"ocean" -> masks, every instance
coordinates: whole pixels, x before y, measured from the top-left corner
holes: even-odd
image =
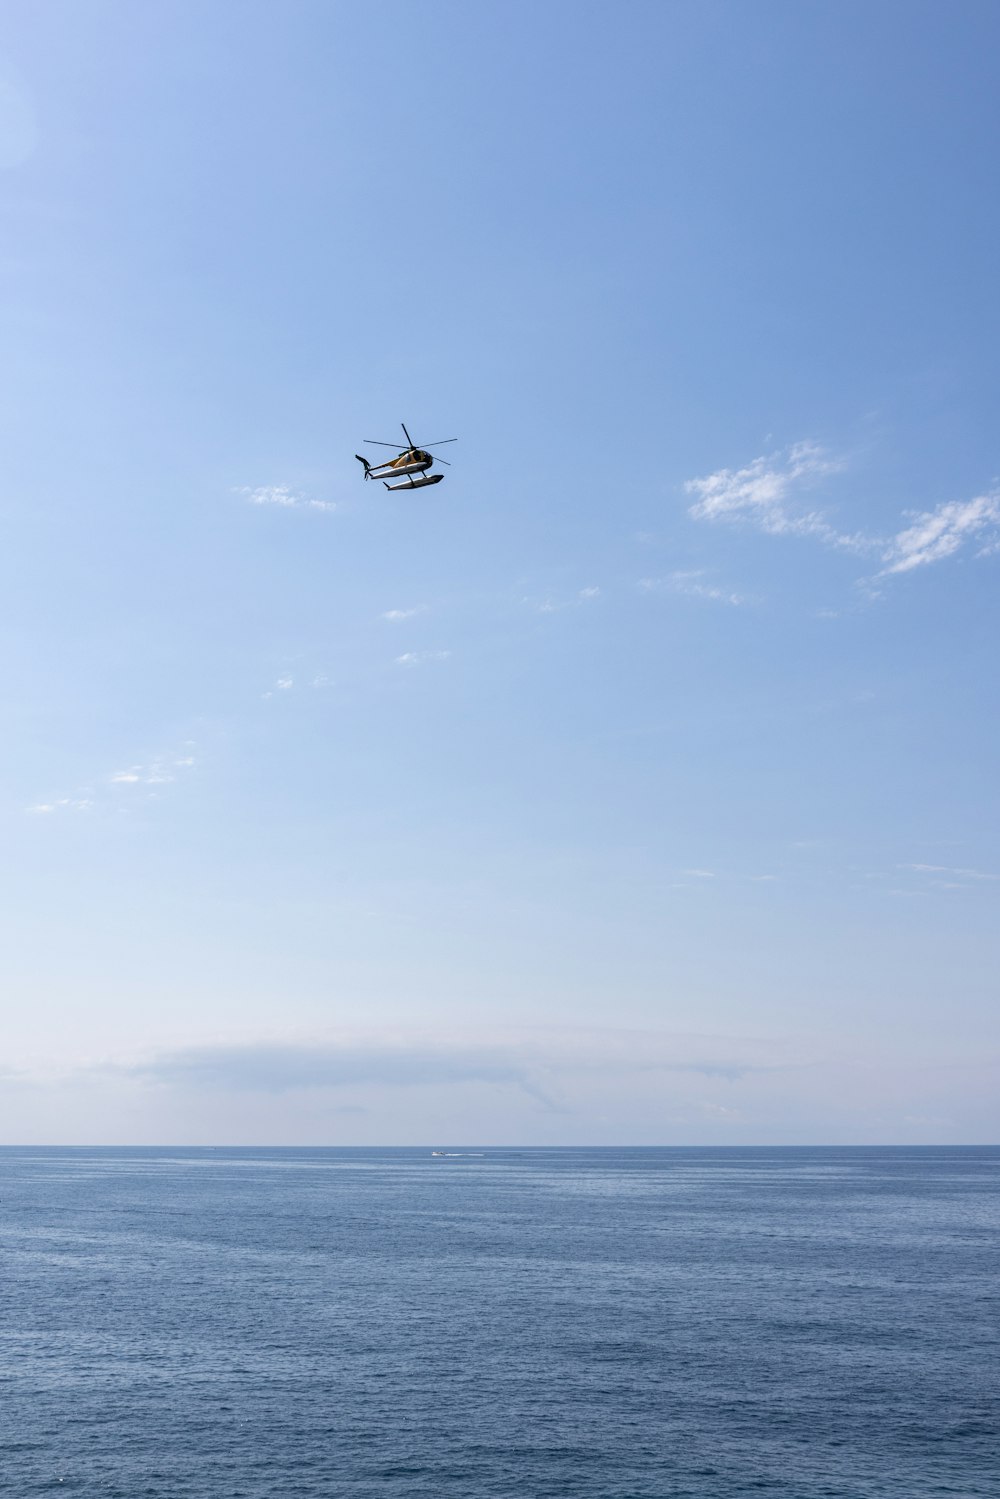
[[[53,1493],[138,1499],[424,1499],[726,1499],[763,1493],[789,1499],[1000,1495],[1000,1149],[473,1149],[434,1157],[427,1149],[7,1149],[0,1151],[0,1491],[18,1497]]]

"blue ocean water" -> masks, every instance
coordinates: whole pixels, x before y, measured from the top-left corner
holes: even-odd
[[[0,1484],[5,1495],[68,1493],[136,1499],[276,1499],[281,1496],[579,1499],[726,1499],[766,1492],[791,1499],[1000,1495],[1000,1149],[500,1150],[432,1157],[429,1150],[141,1149],[8,1149],[0,1152]]]

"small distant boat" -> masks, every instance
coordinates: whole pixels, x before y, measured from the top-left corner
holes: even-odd
[[[435,1150],[431,1152],[432,1157],[444,1157],[447,1153],[441,1150]]]

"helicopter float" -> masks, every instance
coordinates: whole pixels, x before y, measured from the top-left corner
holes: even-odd
[[[381,479],[388,490],[414,489],[436,484],[446,477],[441,473],[430,474],[426,472],[435,461],[450,466],[446,460],[436,457],[429,449],[459,440],[454,438],[423,446],[414,443],[404,424],[400,423],[408,446],[400,451],[397,443],[388,443],[375,440],[363,440],[371,445],[384,446],[397,449],[397,457],[379,464],[371,464],[361,455],[354,455],[364,465],[364,479]],[[403,482],[389,483],[391,478],[399,479]]]

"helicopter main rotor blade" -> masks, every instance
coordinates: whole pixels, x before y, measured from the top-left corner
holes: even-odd
[[[364,442],[371,445],[378,445],[390,447],[399,452],[401,446],[398,441],[390,443],[377,440],[373,440],[365,439]]]
[[[427,450],[459,440],[456,438],[451,439],[447,439],[428,444],[421,445]]]
[[[448,461],[433,454],[429,454],[433,462],[437,462],[445,464],[447,466],[452,466]]]

